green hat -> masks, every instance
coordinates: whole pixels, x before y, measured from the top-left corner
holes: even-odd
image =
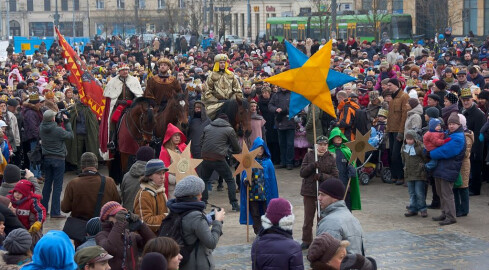
[[[320,144],[318,143],[328,143],[328,141],[329,141],[327,137],[323,135],[321,135],[317,137],[316,142],[316,143]]]
[[[84,269],[85,265],[94,263],[107,261],[113,258],[113,256],[112,256],[105,251],[106,250],[99,246],[91,246],[82,249],[76,252],[75,255],[74,259],[77,264],[79,269]]]

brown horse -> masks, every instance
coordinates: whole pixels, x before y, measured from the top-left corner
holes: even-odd
[[[251,116],[250,105],[248,101],[244,99],[238,97],[235,99],[226,100],[216,114],[216,118],[219,114],[223,113],[227,115],[230,123],[233,128],[236,132],[239,138],[245,136],[245,140],[250,137],[252,131],[251,126]]]

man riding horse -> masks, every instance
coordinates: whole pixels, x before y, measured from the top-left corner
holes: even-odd
[[[145,90],[144,97],[152,99],[155,101],[155,107],[157,112],[161,112],[165,109],[167,104],[169,100],[173,98],[178,94],[183,93],[180,84],[176,78],[177,77],[172,76],[171,72],[173,64],[168,58],[162,58],[157,61],[158,67],[158,72],[157,76],[154,76],[147,81],[147,86]]]
[[[143,91],[137,78],[129,75],[129,67],[125,64],[120,64],[118,71],[118,75],[111,79],[106,86],[103,94],[106,99],[106,103],[100,126],[99,136],[100,138],[100,148],[101,156],[106,160],[110,160],[108,148],[116,147],[113,145],[116,132],[116,126],[126,107],[131,105],[133,98],[140,97],[143,95]]]
[[[233,72],[228,69],[228,57],[224,54],[217,54],[214,59],[215,64],[214,65],[212,74],[208,78],[206,82],[207,89],[205,91],[202,100],[205,104],[208,115],[211,119],[215,118],[217,112],[225,101],[231,99],[238,97],[242,98],[242,91],[238,80]]]

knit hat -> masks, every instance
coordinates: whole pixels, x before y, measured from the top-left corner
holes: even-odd
[[[437,80],[435,83],[436,87],[441,90],[445,90],[445,89],[447,86],[446,82],[443,80]]]
[[[7,183],[15,183],[21,180],[21,171],[19,167],[13,164],[7,164],[4,170],[3,177],[3,181]]]
[[[429,131],[432,132],[436,132],[435,128],[442,123],[441,122],[438,118],[431,118],[429,121]]]
[[[456,104],[458,101],[458,96],[455,94],[451,92],[450,92],[444,97],[452,104]]]
[[[338,179],[334,178],[330,178],[325,181],[322,182],[319,187],[319,191],[320,191],[334,198],[342,201],[345,193],[345,187],[343,183]]]
[[[16,191],[22,194],[24,198],[25,197],[30,196],[32,191],[34,191],[34,187],[32,183],[30,181],[26,180],[20,180],[10,192],[12,193]]]
[[[57,115],[55,114],[57,113],[52,110],[46,110],[43,115],[43,121],[48,122],[53,121],[53,118]]]
[[[455,112],[451,112],[453,113],[449,116],[448,120],[448,124],[452,123],[456,124],[461,125],[460,119],[457,113]]]
[[[109,201],[101,208],[100,215],[100,219],[102,222],[107,220],[109,216],[113,216],[117,214],[119,211],[124,210],[128,211],[127,210],[121,206],[118,202],[114,201]]]
[[[104,262],[109,260],[113,258],[105,249],[97,245],[93,246],[91,246],[83,248],[79,250],[75,253],[74,259],[78,266],[78,269],[84,269],[85,265],[94,264],[92,263],[100,262]]]
[[[484,90],[480,92],[478,96],[478,99],[484,99],[489,101],[489,91],[485,90]]]
[[[323,233],[316,237],[311,244],[308,251],[307,258],[311,263],[319,261],[325,264],[329,262],[334,256],[339,247],[340,247],[341,243],[340,241],[336,239],[328,233]]]
[[[399,85],[400,87],[399,80],[395,78],[391,78],[390,80],[389,78],[389,83],[391,83],[399,87]]]
[[[91,167],[98,168],[98,159],[97,157],[94,153],[90,152],[86,152],[82,154],[81,159],[81,168],[82,170],[86,168]]]
[[[464,130],[467,130],[467,124],[466,117],[462,114],[459,113],[458,116],[460,120],[460,123]]]
[[[425,112],[426,115],[430,118],[437,118],[441,115],[440,114],[439,110],[435,107],[428,107]]]
[[[142,259],[140,270],[166,270],[167,268],[167,261],[165,257],[160,253],[156,252],[150,252],[145,255]]]
[[[408,103],[411,108],[414,108],[419,105],[419,100],[416,98],[409,98]]]
[[[290,231],[293,229],[293,225],[295,218],[292,211],[293,207],[289,201],[283,198],[273,198],[269,203],[265,215],[263,215],[261,219],[263,228],[266,229],[270,228],[275,225],[279,227],[284,230]]]
[[[178,198],[190,196],[196,196],[200,194],[204,191],[205,185],[204,181],[200,178],[196,176],[192,175],[190,175],[185,177],[176,184],[174,192],[174,196]]]
[[[139,148],[136,154],[136,160],[145,161],[147,162],[148,161],[155,158],[155,153],[154,149],[148,146],[143,146]]]
[[[32,238],[30,234],[27,230],[22,228],[17,228],[19,229],[12,230],[6,237],[3,243],[3,245],[7,251],[11,254],[24,254],[29,250],[30,250],[32,243]]]
[[[86,225],[86,231],[89,236],[94,236],[100,232],[101,230],[101,222],[100,217],[94,217],[89,220]]]
[[[168,169],[165,165],[163,161],[159,159],[152,159],[148,161],[145,166],[145,176],[149,176],[160,171],[168,171]]]

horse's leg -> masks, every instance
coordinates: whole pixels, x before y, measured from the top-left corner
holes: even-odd
[[[120,156],[121,171],[124,173],[127,171],[127,165],[129,157],[129,154],[125,153],[121,153]]]

